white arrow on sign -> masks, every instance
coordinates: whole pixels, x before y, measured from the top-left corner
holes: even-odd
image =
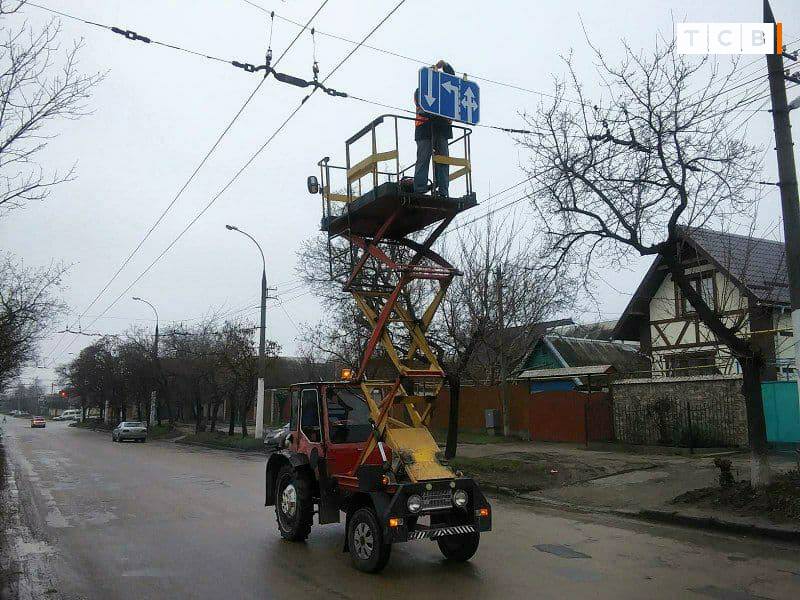
[[[455,103],[454,101],[455,109],[455,119],[460,120],[460,97],[459,99],[460,90],[458,86],[447,80],[441,87],[454,95]]]
[[[465,92],[464,97],[460,103],[466,108],[467,116],[467,122],[472,123],[473,111],[477,109],[478,105],[475,100],[475,96],[473,91],[471,87],[468,87]]]
[[[427,90],[424,97],[429,107],[431,107],[435,101],[436,97],[432,95],[433,83],[433,73],[432,69],[428,68],[427,71]]]

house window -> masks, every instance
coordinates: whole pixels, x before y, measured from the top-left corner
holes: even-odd
[[[720,372],[716,365],[716,353],[713,351],[705,351],[703,352],[691,352],[675,354],[666,356],[667,376],[674,377],[698,375],[706,375],[719,374]]]
[[[707,305],[713,310],[717,310],[714,289],[714,273],[706,273],[688,277],[690,284],[694,290],[698,292]],[[676,282],[675,287],[677,310],[678,316],[691,315],[697,313]]]

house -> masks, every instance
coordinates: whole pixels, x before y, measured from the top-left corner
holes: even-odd
[[[722,318],[726,325],[738,328],[740,336],[751,336],[760,345],[765,359],[763,381],[796,378],[787,269],[785,259],[785,247],[781,242],[705,229],[687,229],[683,231],[680,258],[694,287]],[[660,255],[654,261],[636,290],[613,331],[613,339],[639,342],[642,352],[651,357],[653,376],[677,377],[691,375],[735,375],[741,371],[737,360],[699,319],[672,279]]]
[[[466,378],[476,384],[492,385],[498,382],[500,378],[500,355],[506,360],[510,374],[518,372],[521,366],[531,350],[546,333],[557,327],[570,325],[574,325],[573,320],[569,318],[538,322],[525,326],[515,326],[507,327],[501,331],[497,330],[490,333],[478,342],[467,365],[466,372]]]
[[[571,390],[580,388],[586,384],[585,377],[567,376],[560,378],[549,376],[545,379],[536,379],[536,373],[543,370],[562,369],[571,369],[594,366],[611,367],[612,372],[625,376],[633,376],[642,372],[649,372],[650,364],[648,358],[641,353],[638,342],[621,341],[610,339],[617,321],[608,321],[584,325],[571,325],[554,328],[535,343],[521,364],[518,374],[519,379],[530,379],[530,392],[558,390]]]

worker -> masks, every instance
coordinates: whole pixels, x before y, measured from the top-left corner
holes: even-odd
[[[452,131],[451,120],[440,116],[427,113],[421,108],[419,100],[419,87],[414,94],[414,100],[416,109],[415,128],[415,139],[417,146],[417,157],[414,176],[414,192],[422,194],[428,191],[428,175],[432,155],[449,156],[448,142],[452,137]],[[449,165],[434,163],[434,191],[440,196],[447,197],[449,192]],[[453,67],[444,60],[440,60],[432,68],[451,75],[455,75]]]

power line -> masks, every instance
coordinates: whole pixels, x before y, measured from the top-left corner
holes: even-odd
[[[116,279],[166,216],[188,187],[241,115],[264,83],[267,78],[262,78],[236,113],[233,118],[223,130],[197,166],[172,199],[143,237],[100,291],[93,299],[78,318],[82,318],[99,299]],[[275,62],[276,67],[301,36],[302,30],[292,40]],[[324,0],[308,20],[309,24],[321,11],[329,0]],[[45,357],[45,360],[56,351],[61,342],[63,336]]]
[[[151,270],[205,213],[238,179],[241,175],[286,126],[302,108],[306,102],[319,88],[315,87],[285,119],[279,126],[222,188],[202,209],[157,257],[100,313],[101,317],[109,310],[137,283]],[[388,14],[362,38],[362,43],[368,39],[404,4],[406,0],[400,0]],[[323,84],[341,68],[355,53],[359,49],[361,44],[359,44],[350,51],[327,75],[322,81]],[[324,0],[322,7],[326,4],[328,0]],[[89,326],[94,324],[95,320]]]
[[[126,28],[109,25],[93,21],[39,4],[27,1],[24,4],[40,9],[53,14],[91,26],[106,30],[132,41],[155,45],[213,61],[229,64],[235,67],[249,71],[252,66],[248,63],[230,59],[223,58],[200,51],[188,48],[168,42],[163,42],[141,34]]]

